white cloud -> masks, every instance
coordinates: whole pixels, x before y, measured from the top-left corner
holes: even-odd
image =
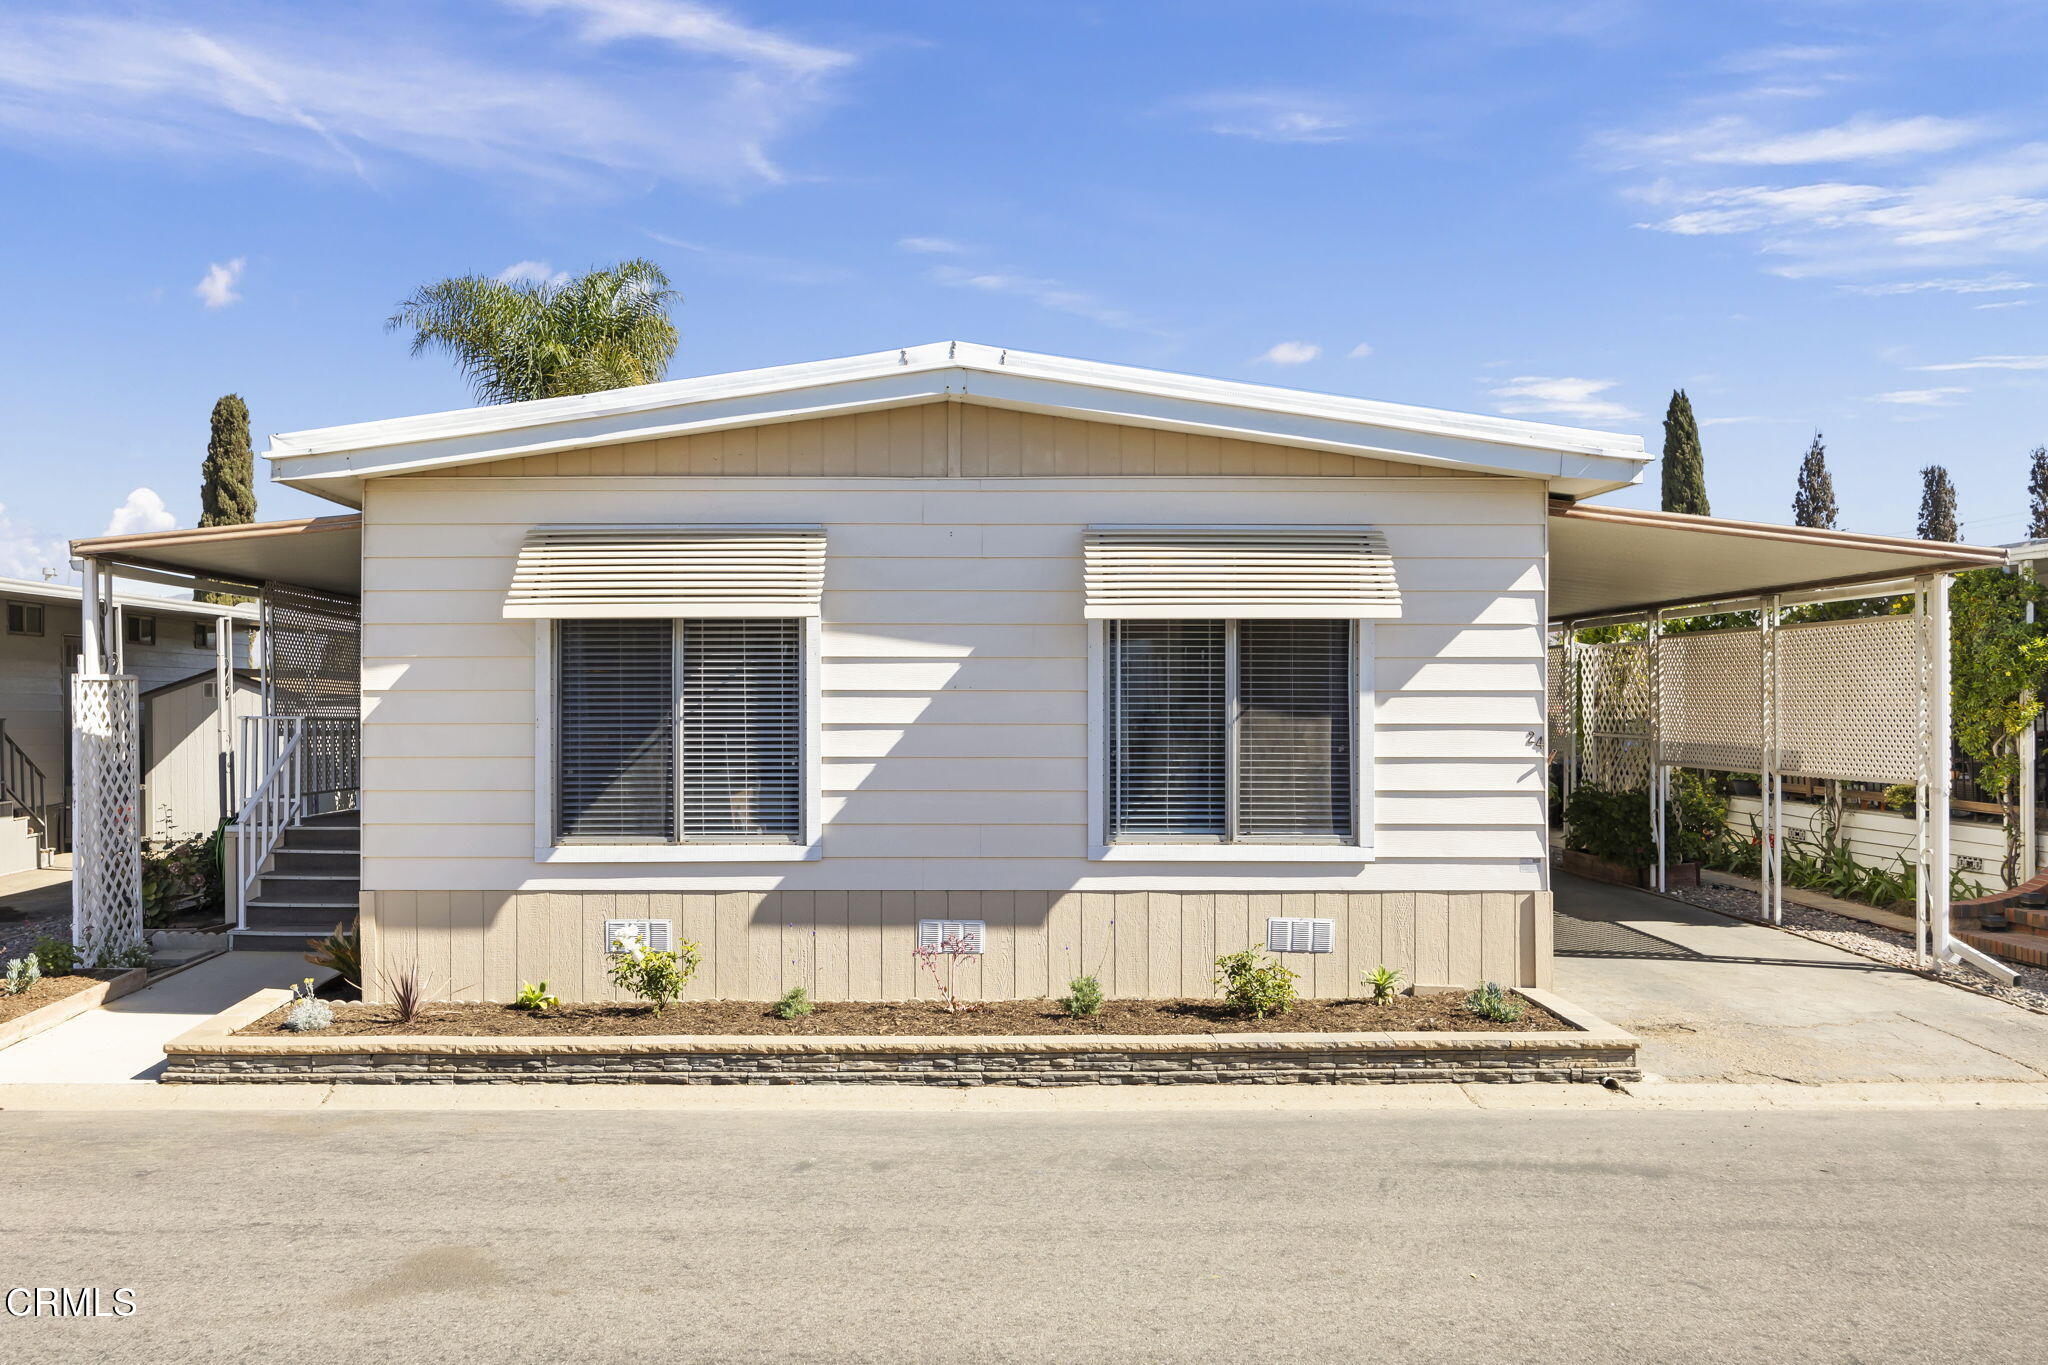
[[[1977,304],[1973,306],[1974,310],[1980,311],[2016,308],[2029,306],[2029,300],[2009,300],[1998,302]]]
[[[1892,391],[1873,395],[1871,401],[1898,406],[1946,406],[1951,404],[1955,397],[1970,392],[1966,387],[1936,387],[1934,388]]]
[[[420,164],[577,190],[685,179],[731,190],[783,181],[771,147],[831,100],[834,81],[855,56],[743,24],[718,10],[677,0],[505,0],[529,17],[506,41],[488,13],[438,21],[422,6],[400,35],[337,7],[235,8],[179,21],[126,10],[104,15],[0,11],[0,138],[42,153],[60,149],[191,160],[271,158],[370,179],[388,165]],[[609,48],[647,48],[649,60],[611,62]]]
[[[507,283],[518,282],[544,283],[559,286],[566,283],[570,277],[569,272],[554,270],[549,262],[534,260],[521,260],[505,268],[495,277],[498,281]]]
[[[1348,351],[1348,357],[1354,359],[1361,359],[1366,358],[1374,354],[1374,348],[1368,343],[1360,342]]]
[[[646,235],[651,239],[698,256],[715,273],[763,279],[773,283],[798,286],[842,283],[855,277],[855,272],[841,266],[757,253],[739,251],[693,242],[650,230]]]
[[[239,301],[242,297],[236,288],[244,271],[246,258],[237,257],[225,263],[212,263],[193,291],[208,309],[222,308]]]
[[[2048,355],[2003,354],[1979,356],[1969,360],[1918,366],[1914,368],[1924,372],[1950,372],[1984,370],[2027,371],[2048,370]]]
[[[1078,316],[1120,330],[1156,333],[1156,329],[1127,310],[1107,303],[1092,294],[1057,281],[1008,271],[976,271],[956,266],[942,265],[931,268],[928,278],[945,286],[1020,297],[1049,310]]]
[[[908,236],[898,239],[896,246],[901,250],[915,254],[965,254],[969,249],[964,245],[947,238],[931,236]]]
[[[177,524],[175,516],[170,513],[160,495],[148,487],[138,487],[130,492],[122,504],[115,509],[103,534],[112,535],[152,532],[173,529]]]
[[[1600,396],[1616,386],[1617,381],[1564,377],[1517,376],[1492,389],[1491,394],[1500,412],[1511,415],[1559,415],[1586,421],[1620,421],[1634,418],[1639,415],[1624,404]]]
[[[1831,127],[1751,139],[1736,138],[1720,146],[1703,147],[1692,152],[1693,160],[1717,164],[1786,166],[1833,162],[1872,161],[1950,150],[1983,137],[1982,127],[1973,121],[1924,116],[1885,120],[1862,116]]]
[[[1342,101],[1306,92],[1271,91],[1213,92],[1180,100],[1172,107],[1200,116],[1209,132],[1278,143],[1331,143],[1349,140],[1362,132],[1359,111]]]
[[[0,504],[0,575],[42,581],[44,569],[57,570],[61,579],[69,581],[69,546],[61,539],[44,535],[36,528],[11,516],[4,504]]]
[[[1846,284],[1838,287],[1845,292],[1873,296],[1888,296],[1932,292],[1952,293],[1962,295],[2024,291],[2039,287],[2037,283],[2007,274],[2000,274],[1976,279],[1942,278],[1914,281],[1867,284]],[[1993,304],[1980,306],[2010,306]]]
[[[1254,359],[1254,363],[1266,363],[1289,366],[1305,363],[1315,359],[1321,354],[1321,347],[1313,343],[1301,341],[1283,341],[1277,343]]]

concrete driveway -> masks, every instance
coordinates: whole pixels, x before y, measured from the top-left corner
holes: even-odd
[[[2048,1017],[1897,970],[1796,935],[1735,920],[1656,895],[1560,875],[1557,879],[1555,991],[1642,1037],[1644,1071],[1672,1081],[1817,1084],[1897,1081],[1931,1083],[2048,1080]]]

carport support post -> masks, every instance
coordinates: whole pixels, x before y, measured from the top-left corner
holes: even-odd
[[[1651,887],[1661,893],[1667,891],[1668,836],[1665,791],[1668,778],[1663,762],[1661,723],[1661,667],[1660,648],[1663,623],[1661,611],[1652,611],[1646,618],[1646,650],[1648,706],[1647,724],[1648,794],[1654,849],[1654,864]]]
[[[1952,766],[1951,761],[1951,732],[1950,575],[1938,574],[1929,583],[1929,691],[1926,710],[1929,746],[1927,808],[1929,923],[1931,944],[1936,955],[1949,955]]]
[[[1776,659],[1777,631],[1781,614],[1781,598],[1772,594],[1761,605],[1760,623],[1763,700],[1763,771],[1759,776],[1759,793],[1763,809],[1766,849],[1760,870],[1764,893],[1764,914],[1772,923],[1783,923],[1783,851],[1784,837],[1782,777],[1780,773],[1778,671]]]

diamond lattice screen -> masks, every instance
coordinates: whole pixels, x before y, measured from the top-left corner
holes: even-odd
[[[275,715],[303,717],[301,748],[305,788],[309,793],[352,792],[358,784],[358,721],[360,709],[360,608],[356,600],[274,583],[265,587],[261,605],[270,711]]]
[[[1648,787],[1650,769],[1649,648],[1644,640],[1626,640],[1580,647],[1580,680],[1584,732],[1580,771],[1585,781],[1608,790],[1628,790]]]
[[[137,742],[138,683],[133,676],[73,678],[74,880],[74,938],[86,963],[95,965],[141,939],[142,909],[139,806],[141,795]]]
[[[1663,762],[1669,765],[1754,773],[1762,770],[1763,712],[1762,635],[1757,629],[1668,634],[1659,641],[1659,726]]]
[[[1783,626],[1776,639],[1779,770],[1785,774],[1895,783],[1918,781],[1922,777],[1921,622],[1917,616],[1889,616]]]

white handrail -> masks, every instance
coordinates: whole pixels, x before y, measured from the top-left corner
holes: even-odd
[[[301,729],[299,717],[245,717],[244,728],[244,752],[254,760],[242,766],[253,777],[258,770],[263,775],[243,803],[236,822],[237,925],[246,930],[246,906],[249,895],[285,831],[302,815],[305,795],[299,752]]]

